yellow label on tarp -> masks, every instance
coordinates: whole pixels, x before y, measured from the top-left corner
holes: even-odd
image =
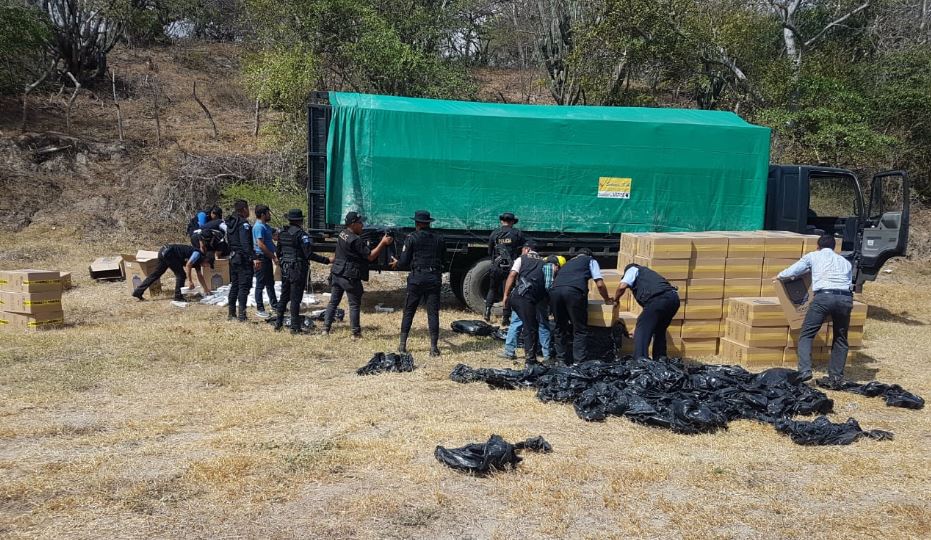
[[[597,198],[629,199],[631,192],[632,178],[604,177],[600,177],[598,184],[598,191]]]

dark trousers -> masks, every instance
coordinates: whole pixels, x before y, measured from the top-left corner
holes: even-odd
[[[439,336],[439,311],[441,288],[441,276],[432,274],[421,274],[413,273],[408,277],[407,292],[401,326],[401,334],[409,334],[414,316],[419,305],[422,303],[426,306],[429,332],[431,336]]]
[[[143,293],[170,268],[175,276],[175,289],[174,296],[177,301],[183,299],[181,292],[181,288],[185,286],[186,280],[184,261],[165,253],[163,249],[158,256],[158,263],[154,271],[148,275],[142,283],[137,288],[135,292]]]
[[[549,293],[550,299],[550,304],[555,320],[555,341],[557,358],[560,362],[567,363],[573,362],[578,363],[587,360],[587,349],[588,327],[587,323],[588,309],[587,291],[565,286],[551,289]]]
[[[264,306],[263,291],[267,291],[270,302],[270,309],[275,310],[278,302],[275,291],[274,284],[274,265],[271,259],[263,255],[258,257],[262,265],[256,276],[256,281],[255,298],[258,311],[264,311]]]
[[[236,254],[230,261],[230,289],[228,299],[229,316],[237,316],[237,302],[239,306],[238,313],[239,319],[244,320],[245,316],[248,296],[251,289],[254,272],[253,260]]]
[[[307,276],[308,268],[306,264],[286,263],[282,265],[282,280],[281,299],[277,306],[278,321],[282,321],[286,305],[286,303],[290,305],[290,318],[291,322],[290,327],[294,330],[301,330],[300,312],[301,304],[307,280]]]
[[[540,325],[538,304],[528,297],[512,294],[510,298],[509,303],[514,311],[522,321],[522,335],[525,358],[529,363],[537,360],[539,323]]]
[[[336,309],[341,301],[344,293],[345,293],[348,299],[350,324],[353,335],[361,335],[361,330],[360,315],[362,298],[364,291],[363,285],[361,279],[349,279],[342,276],[333,274],[331,277],[331,297],[325,313],[324,324],[325,330],[329,331],[332,325]]]
[[[828,376],[833,377],[842,377],[848,353],[848,331],[853,302],[852,296],[838,295],[823,293],[815,293],[814,297],[804,320],[799,339],[798,348],[798,371],[810,371],[812,364],[812,346],[813,340],[826,320],[830,317],[833,327],[833,335],[832,350],[828,368]]]
[[[489,272],[489,288],[486,296],[485,303],[486,307],[490,307],[497,302],[503,300],[503,293],[507,278],[508,278],[509,270],[498,268],[493,265]],[[509,324],[511,311],[511,305],[503,308],[502,320],[505,325]]]
[[[680,308],[680,300],[677,292],[669,291],[654,297],[647,302],[637,320],[634,336],[634,358],[650,358],[649,351],[650,342],[652,341],[652,347],[653,359],[667,356],[666,332],[673,318]]]

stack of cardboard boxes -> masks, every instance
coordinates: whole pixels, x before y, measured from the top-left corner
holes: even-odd
[[[728,331],[730,300],[775,296],[772,279],[781,271],[797,261],[803,254],[817,249],[817,236],[772,231],[664,233],[625,233],[621,237],[616,279],[608,288],[612,294],[627,264],[634,263],[656,270],[678,288],[682,305],[667,333],[669,355],[700,358],[721,354],[726,360],[742,363],[733,345],[742,344],[745,348],[766,346],[775,350],[757,353],[754,358],[776,358],[777,340],[779,349],[777,365],[782,365],[786,349],[792,346],[787,320],[778,301],[771,297],[772,304],[761,303],[751,315],[758,324],[767,308],[779,319],[768,326],[748,324],[746,320],[734,319],[733,323],[749,327],[782,328],[781,340],[775,339],[775,330],[757,330],[748,338],[732,339]],[[642,308],[626,293],[621,301],[619,318],[631,332]],[[854,326],[851,331],[851,345],[856,342],[855,335],[862,335],[862,322],[858,329]],[[731,341],[723,348],[722,337]],[[597,291],[591,290],[590,298],[597,297]],[[631,347],[624,345],[624,352],[629,352]],[[735,331],[744,329],[735,325]]]
[[[61,325],[64,321],[62,302],[63,280],[60,271],[27,270],[0,271],[0,327],[15,330],[34,330],[51,328]]]

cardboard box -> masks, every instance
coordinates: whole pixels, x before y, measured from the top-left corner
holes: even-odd
[[[725,279],[762,279],[764,258],[727,258],[725,264]]]
[[[778,274],[798,261],[798,259],[764,259],[762,274],[762,279],[766,280],[775,278]]]
[[[635,260],[636,264],[652,269],[668,280],[684,280],[689,278],[689,258],[681,259],[652,259],[636,255]]]
[[[687,288],[687,292],[685,298],[690,300],[709,299],[720,299],[724,297],[725,280],[721,279],[694,279],[688,281]]]
[[[684,324],[684,320],[673,320],[667,328],[666,334],[667,342],[670,340],[680,340],[682,336],[682,329]]]
[[[28,269],[19,270],[0,271],[0,291],[23,293],[61,292],[62,288],[60,271],[55,271]]]
[[[773,297],[749,297],[741,298],[729,298],[728,318],[752,326],[762,326],[779,327],[788,326],[783,310],[777,298]]]
[[[54,312],[62,312],[61,291],[55,291],[40,293],[17,293],[0,291],[0,311],[4,311],[27,314],[32,314]]]
[[[812,358],[813,362],[820,362],[818,363],[827,362],[830,360],[832,350],[828,347],[821,347],[819,348],[813,348],[812,353]]]
[[[803,241],[803,255],[818,250],[817,243],[820,237],[817,235],[802,235]],[[835,246],[834,251],[841,254],[843,239],[835,236]]]
[[[729,236],[728,241],[728,245],[727,258],[748,259],[760,259],[764,258],[764,238],[756,234],[742,234],[736,233]]]
[[[671,338],[667,337],[667,355],[672,358],[680,358],[684,356],[684,346],[683,342],[681,338]]]
[[[634,255],[621,251],[618,255],[616,267],[619,271],[623,271],[624,267],[625,269],[627,265],[634,263]]]
[[[124,254],[122,256],[124,272],[130,292],[134,291],[146,278],[151,273],[155,270],[158,264],[158,252],[150,251],[140,250],[134,255]],[[161,294],[162,290],[161,281],[160,277],[148,289],[152,295]]]
[[[751,297],[758,296],[760,293],[762,282],[759,278],[754,278],[742,279],[726,279],[724,282],[724,298],[743,297]]]
[[[798,259],[802,256],[803,238],[799,235],[793,235],[770,232],[764,236],[764,258],[783,259]]]
[[[694,338],[712,338],[716,339],[720,337],[721,323],[720,319],[706,320],[696,319],[698,320],[692,320],[687,319],[682,322],[681,333],[681,337],[685,339]]]
[[[63,290],[67,290],[73,288],[72,277],[72,272],[60,272],[60,276]]]
[[[638,247],[639,239],[650,233],[624,233],[621,235],[620,242],[619,251],[628,254],[632,257],[638,254]],[[623,267],[619,267],[620,270]]]
[[[63,324],[64,320],[64,315],[62,311],[52,311],[48,312],[27,314],[23,313],[0,312],[0,328],[4,328],[8,330],[32,331],[56,328]]]
[[[591,326],[608,328],[612,326],[618,321],[619,311],[619,307],[617,304],[611,305],[606,304],[602,301],[598,300],[590,300],[588,304],[588,325]]]
[[[785,354],[784,348],[776,347],[750,347],[736,343],[724,337],[720,342],[720,354],[726,361],[736,363],[744,366],[765,367],[782,367]]]
[[[629,311],[619,311],[618,315],[618,319],[623,325],[628,334],[632,336],[634,334],[636,326],[637,316]]]
[[[113,280],[120,280],[124,278],[123,258],[119,256],[109,256],[95,259],[89,266],[89,272],[91,279],[108,281]]]
[[[690,259],[692,252],[692,243],[690,238],[686,236],[657,233],[645,235],[638,238],[636,256],[651,259]]]
[[[712,234],[691,234],[692,246],[692,259],[722,259],[727,257],[729,239],[724,236]]]
[[[776,297],[776,287],[774,282],[775,280],[771,278],[764,278],[761,282],[761,284],[759,296],[764,297]]]
[[[677,289],[680,299],[683,300],[687,298],[687,279],[680,279],[674,280],[666,279],[670,284]]]
[[[229,259],[215,259],[214,264],[214,268],[211,269],[208,265],[202,267],[203,276],[213,292],[220,287],[230,283]],[[201,285],[197,281],[196,274],[194,274],[195,283],[187,284],[191,287]]]
[[[865,303],[855,300],[853,303],[849,326],[854,327],[863,327],[866,323],[868,311],[868,307]]]
[[[725,275],[726,259],[722,258],[705,258],[703,259],[694,259],[690,260],[688,278],[693,279],[723,279]]]
[[[684,307],[686,320],[697,319],[721,319],[723,312],[723,305],[721,299],[710,299],[708,300],[687,300]]]
[[[681,341],[682,345],[683,355],[689,358],[705,358],[717,355],[718,351],[718,339],[696,339],[683,337]]]
[[[830,324],[824,323],[813,341],[813,347],[819,347],[830,346],[832,343],[833,336]],[[786,346],[790,348],[797,348],[800,334],[800,330],[789,330],[788,335],[788,341]]]
[[[807,273],[797,278],[786,280],[776,280],[773,284],[778,299],[790,328],[794,330],[801,328],[803,322],[813,298],[811,274]]]
[[[789,330],[787,326],[777,326],[771,327],[751,326],[733,319],[726,319],[725,326],[724,338],[741,345],[748,347],[762,347],[785,348],[787,344],[787,338]]]

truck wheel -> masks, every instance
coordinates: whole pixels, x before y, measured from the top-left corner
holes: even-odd
[[[466,273],[462,283],[462,293],[464,302],[468,308],[475,312],[480,314],[484,311],[485,299],[489,286],[489,273],[492,263],[490,259],[486,258],[475,263]]]
[[[466,272],[461,270],[457,270],[455,271],[451,271],[449,279],[451,289],[454,295],[462,304],[466,303],[464,298],[463,287]]]

